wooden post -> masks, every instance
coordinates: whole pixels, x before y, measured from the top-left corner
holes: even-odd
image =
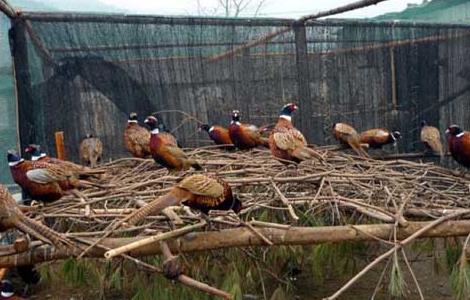
[[[55,132],[55,141],[57,157],[58,158],[62,160],[66,160],[66,156],[64,142],[64,132],[62,131],[58,131],[60,132]]]
[[[298,93],[299,100],[296,99],[300,108],[299,120],[301,125],[300,127],[304,129],[310,127],[312,112],[312,107],[309,81],[310,83],[308,54],[306,34],[306,29],[304,24],[300,22],[296,22],[293,26],[295,36],[296,58]],[[304,131],[308,140],[312,140],[313,138],[311,131]]]
[[[397,94],[396,71],[395,60],[394,51],[394,47],[390,47],[390,59],[391,75],[392,95],[392,109],[396,111],[398,108]]]
[[[35,116],[32,108],[33,106],[33,101],[31,85],[31,75],[29,71],[29,64],[25,25],[21,19],[15,18],[17,19],[12,19],[11,24],[12,27],[9,32],[9,39],[12,57],[15,70],[15,89],[17,93],[17,103],[16,103],[18,115],[19,139],[21,144],[19,149],[23,149],[30,143],[37,142],[37,131],[34,126]]]

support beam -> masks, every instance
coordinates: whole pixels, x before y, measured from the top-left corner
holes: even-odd
[[[275,246],[284,245],[308,245],[326,243],[335,243],[347,241],[377,241],[376,238],[388,240],[393,232],[394,224],[372,224],[370,225],[329,226],[317,227],[290,227],[286,229],[257,227],[258,232],[269,239]],[[167,243],[173,253],[182,253],[240,247],[266,246],[266,242],[246,227],[218,231],[190,233],[176,240]],[[11,267],[18,265],[26,265],[67,258],[79,254],[54,249],[49,246],[42,246],[20,254],[0,257],[0,268]],[[461,220],[459,221],[447,221],[423,233],[419,238],[462,236],[470,234],[470,220]],[[432,223],[432,222],[409,222],[407,227],[398,229],[397,234],[398,239],[402,240],[412,235]],[[106,247],[114,249],[145,238],[146,237],[137,237],[133,238],[110,238],[103,240],[102,244]],[[155,255],[160,255],[161,251],[158,244],[150,244],[129,253],[129,255],[136,257]],[[87,253],[87,257],[104,258],[105,249],[94,248]],[[91,243],[95,239],[88,239]]]
[[[0,0],[0,11],[2,12],[6,15],[11,19],[16,18],[17,16],[17,14],[11,5],[5,0]]]

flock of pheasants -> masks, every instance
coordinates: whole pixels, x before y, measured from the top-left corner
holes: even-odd
[[[7,157],[13,179],[32,199],[47,202],[55,201],[70,193],[79,193],[76,188],[88,186],[100,186],[97,180],[104,171],[94,168],[101,155],[103,146],[97,138],[89,136],[80,144],[80,157],[90,164],[92,168],[50,157],[42,153],[38,145],[31,145],[24,151],[31,154],[31,160],[24,159],[14,151],[10,150]],[[290,102],[283,107],[276,125],[272,128],[265,127],[261,129],[251,124],[241,123],[240,112],[235,109],[232,113],[232,120],[228,128],[220,126],[203,124],[199,126],[199,130],[204,130],[215,143],[229,149],[247,150],[260,146],[268,147],[275,158],[284,163],[299,163],[305,160],[314,159],[322,161],[323,157],[316,151],[308,146],[304,135],[291,124],[292,114],[299,108]],[[242,203],[232,193],[230,185],[214,175],[201,172],[184,177],[167,194],[152,201],[147,205],[134,211],[125,218],[127,224],[135,224],[150,214],[157,214],[166,207],[182,203],[192,208],[199,210],[206,216],[210,210],[233,210],[236,214],[242,209]],[[137,113],[131,113],[124,134],[124,143],[128,151],[135,157],[144,158],[151,157],[159,164],[165,167],[171,172],[190,169],[203,170],[197,161],[191,158],[179,147],[176,139],[171,133],[163,131],[155,115],[147,117],[145,121],[150,130],[138,124]],[[78,247],[61,234],[26,216],[9,193],[5,186],[0,185],[1,214],[0,229],[4,231],[11,228],[16,228],[56,247]],[[351,148],[361,157],[369,157],[364,147],[365,143],[370,148],[379,148],[387,144],[394,144],[400,137],[400,132],[383,129],[370,129],[360,134],[350,125],[343,123],[337,123],[332,126],[333,136],[343,144]],[[464,132],[455,124],[446,129],[446,134],[449,150],[455,160],[466,167],[470,167],[470,132]],[[439,130],[422,122],[421,141],[429,148],[442,157],[445,152],[440,139]],[[269,137],[263,136],[269,132]]]

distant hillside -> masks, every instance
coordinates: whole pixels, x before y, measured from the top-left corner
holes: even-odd
[[[110,5],[102,3],[96,0],[29,0],[9,0],[9,3],[13,6],[19,8],[23,10],[38,11],[69,11],[92,12],[98,12],[121,13],[125,13],[126,11],[117,7]]]
[[[379,16],[373,19],[380,20],[413,20],[436,21],[443,21],[441,20],[433,20],[441,15],[443,11],[451,9],[458,6],[460,10],[464,4],[468,4],[470,0],[433,0],[433,1],[410,7],[400,12],[389,13]]]

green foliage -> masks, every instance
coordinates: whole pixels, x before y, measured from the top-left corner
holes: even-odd
[[[77,260],[74,258],[69,258],[63,263],[62,270],[63,277],[66,283],[70,284],[76,287],[85,286],[89,286],[96,283],[96,274],[94,274],[92,268],[97,266],[90,265],[86,260]]]
[[[399,264],[397,256],[395,256],[394,261],[392,265],[389,286],[389,293],[393,296],[397,297],[401,297],[405,296],[406,288],[406,282],[404,279],[404,275],[402,270]]]
[[[452,271],[454,267],[458,262],[462,254],[462,246],[458,239],[454,238],[456,239],[445,240],[445,259],[446,265],[449,271]]]
[[[459,263],[455,265],[451,274],[451,284],[456,300],[470,299],[470,267],[466,258],[465,255],[461,255]]]

